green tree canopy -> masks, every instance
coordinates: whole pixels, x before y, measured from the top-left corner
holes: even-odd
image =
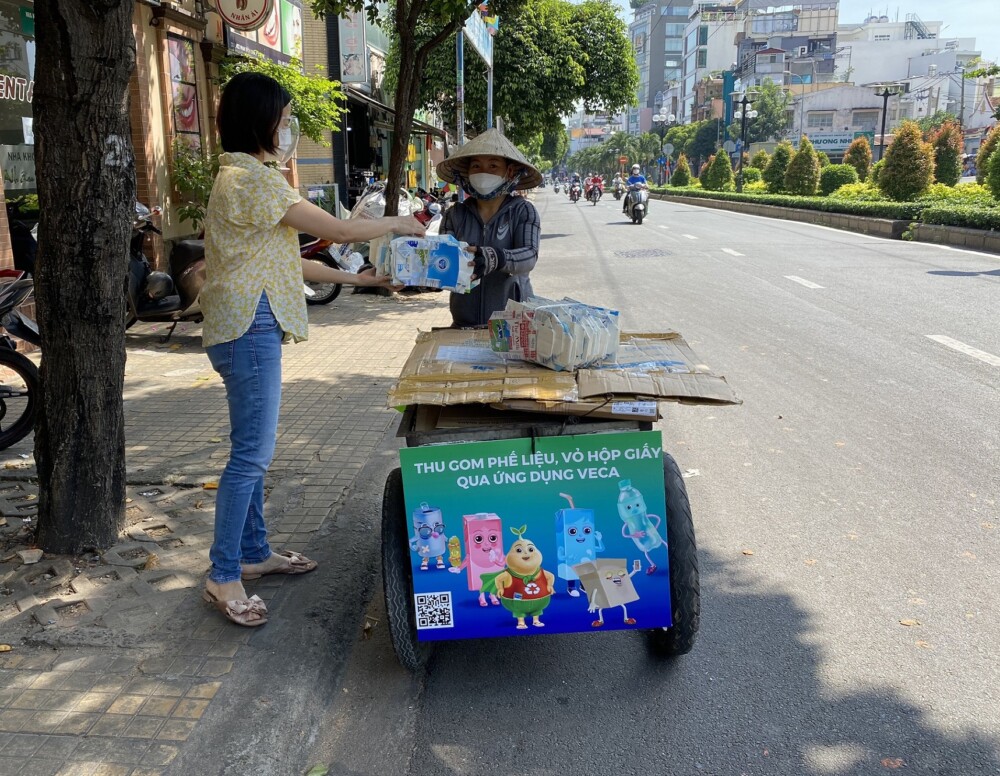
[[[692,138],[685,149],[685,153],[699,165],[708,159],[715,151],[718,146],[721,129],[721,121],[717,119],[712,119],[699,122],[695,125],[697,127]]]
[[[681,155],[686,153],[686,150],[693,139],[697,130],[697,124],[686,124],[684,125],[677,125],[668,129],[664,136],[664,145],[669,144],[674,145],[674,150],[671,155],[674,159],[678,159]]]
[[[788,93],[778,85],[770,81],[765,82],[747,94],[752,103],[752,110],[757,111],[757,117],[747,120],[747,130],[746,139],[749,144],[764,142],[777,137],[783,137],[788,125],[788,108],[790,100]],[[736,119],[729,129],[732,140],[740,139],[741,121]]]
[[[586,110],[615,112],[633,103],[638,77],[625,26],[605,1],[592,0],[576,6],[567,0],[527,0],[518,11],[501,19],[499,31],[494,38],[494,113],[504,121],[506,135],[516,142],[524,142],[538,132],[556,132],[561,126],[561,117],[572,113],[582,101]],[[420,85],[420,106],[438,111],[450,123],[455,117],[456,74],[453,36],[432,54],[426,73]],[[477,132],[486,129],[487,86],[485,65],[476,55],[465,57],[465,117],[470,128]],[[392,86],[399,80],[400,50],[397,40],[392,47],[387,68],[387,82]]]
[[[917,125],[928,140],[930,135],[941,127],[944,123],[952,123],[957,121],[957,116],[951,112],[943,110],[938,110],[930,116],[922,118],[916,121]]]

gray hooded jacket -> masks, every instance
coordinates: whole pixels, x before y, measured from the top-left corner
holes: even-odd
[[[504,308],[508,299],[521,300],[533,294],[528,275],[537,262],[540,237],[540,217],[535,207],[526,198],[508,196],[488,224],[484,224],[473,199],[457,204],[447,211],[440,230],[442,234],[451,234],[470,245],[492,249],[503,258],[503,267],[482,277],[478,286],[468,294],[450,294],[450,308],[454,325],[460,327],[484,326],[491,314]]]

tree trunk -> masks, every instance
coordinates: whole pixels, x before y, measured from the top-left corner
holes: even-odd
[[[412,37],[400,36],[400,63],[413,62],[411,67],[400,67],[399,78],[395,96],[393,134],[387,178],[386,216],[394,216],[398,214],[398,192],[400,187],[405,187],[405,165],[414,116],[419,96],[420,79],[423,69],[416,60],[416,46]]]
[[[46,552],[71,553],[114,545],[124,524],[125,482],[123,395],[125,357],[124,342],[125,299],[123,293],[135,196],[135,170],[128,111],[128,87],[136,56],[132,25],[134,0],[36,0],[37,60],[34,101],[40,244],[35,283],[42,348],[42,395],[36,424],[35,453],[39,479],[38,543]]]

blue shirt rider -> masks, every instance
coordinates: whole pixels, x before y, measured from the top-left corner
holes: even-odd
[[[641,168],[638,164],[634,164],[631,169],[631,174],[626,181],[627,187],[638,186],[647,187],[647,179],[640,172]],[[625,214],[629,214],[630,193],[624,198],[623,211]]]

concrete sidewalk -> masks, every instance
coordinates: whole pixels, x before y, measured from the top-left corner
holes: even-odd
[[[179,327],[168,345],[158,342],[166,327],[146,325],[129,332],[125,398],[128,480],[127,528],[120,544],[105,552],[77,557],[47,557],[25,566],[16,552],[29,546],[37,500],[31,437],[0,455],[0,642],[13,648],[0,654],[0,775],[73,774],[162,774],[167,770],[227,682],[240,682],[238,656],[256,632],[229,624],[207,607],[193,607],[206,569],[214,515],[214,484],[228,456],[228,420],[223,388],[200,346],[200,326]],[[388,298],[345,293],[327,307],[310,308],[310,341],[284,350],[284,391],[276,456],[268,478],[267,519],[273,547],[308,551],[315,535],[334,515],[399,414],[385,408],[386,392],[409,353],[418,329],[449,323],[446,294]],[[278,594],[286,579],[272,576],[250,588],[268,602]]]

